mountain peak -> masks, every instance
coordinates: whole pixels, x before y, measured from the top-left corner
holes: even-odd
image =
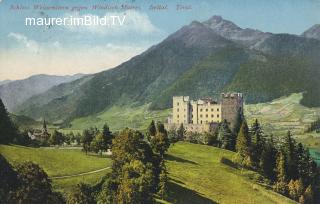
[[[208,21],[219,23],[224,19],[220,16],[216,15],[215,15],[211,17]]]
[[[312,38],[320,40],[320,24],[316,24],[314,25],[310,28],[301,34],[302,37],[311,38]]]
[[[248,28],[244,29],[241,28],[234,23],[228,20],[223,19],[221,16],[214,15],[209,19],[208,20],[203,22],[203,24],[212,30],[217,34],[221,36],[230,40],[235,41],[242,44],[246,46],[252,46],[258,42],[263,40],[267,37],[271,35],[270,34],[262,32],[261,31]]]
[[[230,21],[224,19],[220,16],[214,15],[208,20],[204,22],[203,23],[208,26],[212,29],[221,30],[234,30],[232,31],[238,30],[242,30],[237,25]]]
[[[201,23],[197,21],[193,21],[188,25],[184,26],[180,29],[174,33],[169,36],[165,41],[176,40],[182,41],[187,47],[197,46],[204,47],[208,46],[209,45],[213,47],[218,47],[226,45],[231,43],[230,41],[217,34],[211,29],[202,23]]]

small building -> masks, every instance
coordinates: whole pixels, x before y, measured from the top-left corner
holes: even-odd
[[[50,136],[50,135],[47,130],[47,125],[45,119],[43,122],[43,126],[41,130],[37,129],[33,130],[32,132],[28,132],[28,136],[29,136],[31,140],[37,140],[43,142],[45,142],[49,140]]]
[[[231,128],[234,127],[239,114],[243,114],[243,97],[241,93],[222,93],[220,98],[220,102],[214,100],[210,98],[204,98],[196,100],[190,100],[189,96],[174,96],[173,99],[172,115],[168,118],[168,122],[166,125],[168,129],[178,128],[182,123],[186,130],[192,132],[206,132],[213,128],[217,127],[217,126],[221,121],[226,120],[229,122]]]

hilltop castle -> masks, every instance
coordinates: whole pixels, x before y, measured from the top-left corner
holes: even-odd
[[[230,123],[231,129],[235,125],[238,115],[239,114],[243,114],[243,97],[241,93],[221,93],[220,103],[209,98],[200,99],[196,101],[190,100],[189,96],[174,96],[173,101],[172,116],[169,117],[167,127],[169,129],[174,129],[178,128],[182,123],[186,130],[192,132],[203,132],[208,131],[212,128],[216,127],[221,121],[226,120]]]

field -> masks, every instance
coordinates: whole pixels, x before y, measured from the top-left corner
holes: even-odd
[[[104,158],[97,155],[87,155],[79,149],[68,149],[34,148],[19,146],[15,146],[0,145],[0,153],[4,155],[13,165],[26,161],[32,161],[36,163],[42,167],[47,173],[51,177],[70,175],[78,174],[104,168],[110,166],[111,162],[110,158]],[[75,177],[63,179],[53,179],[53,185],[57,190],[62,191],[67,191],[73,186],[78,183],[83,182],[92,184],[97,182],[108,170],[98,173]]]
[[[171,180],[170,185],[170,194],[169,203],[190,203],[194,204],[199,203],[244,203],[248,204],[253,203],[296,203],[255,183],[252,178],[259,177],[256,173],[249,171],[239,169],[220,163],[220,160],[222,156],[231,160],[234,156],[233,152],[207,146],[180,142],[173,145],[168,152],[168,159],[167,157],[169,175]]]
[[[320,117],[320,108],[310,108],[303,106],[299,103],[302,98],[302,93],[296,93],[289,96],[280,98],[267,103],[251,104],[245,106],[245,115],[250,124],[256,117],[260,122],[261,122],[266,132],[281,135],[285,134],[288,130],[292,131],[296,135],[303,135],[308,125],[319,117]]]
[[[180,142],[173,145],[170,149],[167,156],[167,164],[170,178],[169,189],[169,197],[167,201],[157,200],[161,203],[190,203],[194,204],[199,203],[263,203],[290,203],[290,200],[275,193],[255,183],[252,179],[258,176],[256,173],[250,171],[233,168],[233,167],[220,163],[220,158],[223,156],[231,160],[234,155],[233,152],[203,145],[192,144],[183,142]],[[13,164],[19,163],[29,160],[39,164],[47,172],[50,177],[64,175],[71,175],[103,168],[110,165],[110,159],[106,158],[101,158],[95,155],[86,155],[78,150],[51,149],[43,148],[31,148],[19,146],[12,146],[0,145],[0,152]],[[64,179],[53,179],[53,185],[55,189],[63,192],[67,192],[75,185],[80,182],[95,184],[103,177],[108,170],[88,175]]]

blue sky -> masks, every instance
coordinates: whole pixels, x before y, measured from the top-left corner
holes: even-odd
[[[152,45],[157,43],[173,32],[194,20],[203,21],[214,15],[220,15],[224,18],[231,21],[244,28],[248,27],[258,29],[266,32],[300,34],[313,25],[320,23],[320,0],[267,0],[263,1],[253,0],[167,0],[131,0],[127,1],[117,0],[70,0],[66,1],[56,0],[47,1],[25,0],[0,0],[0,80],[7,79],[20,79],[35,74],[45,73],[59,75],[81,73],[93,73],[114,67],[119,64],[142,52]],[[112,14],[126,15],[126,24],[120,28],[109,28],[101,27],[72,29],[64,26],[54,26],[50,28],[24,25],[25,17],[47,17],[82,16],[87,14],[101,16]],[[59,6],[85,6],[89,10],[77,11],[69,11],[35,10],[33,5]],[[137,10],[95,10],[89,9],[94,5],[116,5],[121,6],[121,4],[136,6]],[[167,5],[168,9],[163,11],[150,10],[150,5]],[[176,11],[177,4],[191,7],[192,9],[184,11]],[[16,5],[30,7],[25,10],[15,10],[10,7]]]

